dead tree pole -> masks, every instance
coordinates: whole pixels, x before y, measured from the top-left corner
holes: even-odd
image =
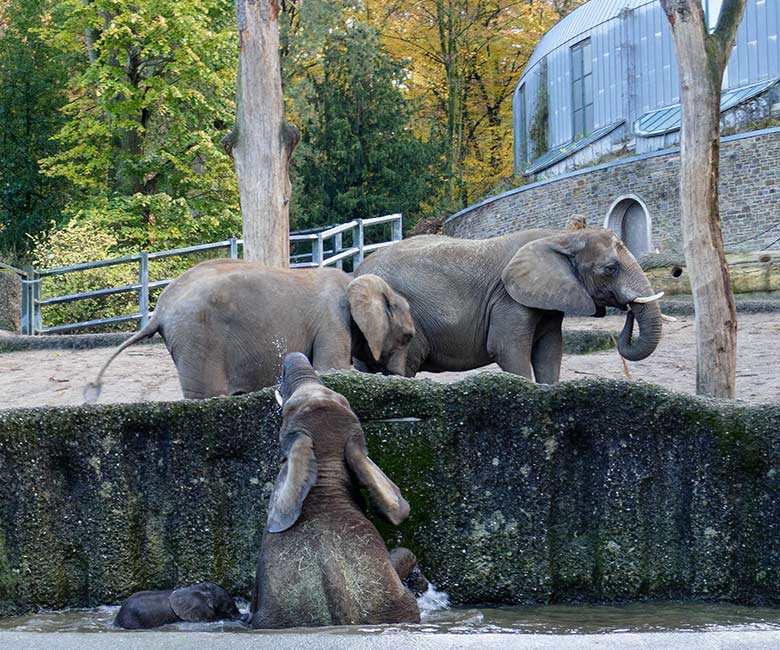
[[[299,139],[298,130],[285,121],[281,79],[279,47],[279,21],[280,4],[278,0],[235,0],[240,52],[238,68],[235,127],[223,140],[224,149],[233,157],[238,180],[242,215],[245,259],[280,268],[289,268],[289,207],[291,188],[288,170],[291,157]]]
[[[723,75],[744,10],[745,0],[724,0],[716,28],[710,34],[701,0],[660,0],[672,30],[680,75],[680,93],[682,114],[680,168],[680,205],[684,251],[692,289],[695,311],[697,343],[697,393],[716,397],[733,398],[735,394],[737,324],[735,304],[723,246],[718,194],[720,127],[720,98]]]

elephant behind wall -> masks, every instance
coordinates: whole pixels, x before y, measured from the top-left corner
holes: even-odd
[[[406,350],[414,332],[408,304],[379,277],[366,275],[356,279],[337,269],[325,268],[282,270],[239,260],[218,259],[198,264],[174,280],[160,296],[153,316],[144,328],[122,344],[105,363],[94,382],[88,385],[84,394],[86,401],[96,401],[99,395],[103,374],[115,357],[131,344],[159,332],[173,358],[185,398],[202,398],[251,392],[277,383],[282,360],[287,352],[296,351],[306,354],[317,370],[349,368],[354,356],[369,368],[402,374],[406,365]]]
[[[618,350],[627,360],[641,360],[651,355],[660,341],[663,318],[650,285],[635,258],[613,232],[601,228],[572,230],[529,230],[483,240],[467,240],[438,235],[425,235],[411,238],[379,250],[361,264],[355,275],[373,274],[381,277],[409,303],[416,332],[407,352],[406,375],[411,377],[419,371],[439,372],[468,370],[496,362],[504,370],[534,379],[541,383],[555,383],[559,378],[562,354],[561,322],[565,314],[581,316],[603,316],[608,306],[627,311],[626,322],[618,340]],[[635,320],[639,329],[638,339],[632,333]]]

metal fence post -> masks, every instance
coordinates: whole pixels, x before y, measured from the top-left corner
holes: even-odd
[[[238,249],[237,238],[234,237],[229,239],[229,258],[234,259],[238,259]]]
[[[324,245],[322,233],[317,233],[317,239],[312,241],[312,263],[321,268],[323,264],[324,252]]]
[[[402,237],[402,214],[398,214],[398,219],[392,222],[392,237],[393,241],[401,241]]]
[[[31,299],[32,323],[31,334],[37,334],[42,328],[42,312],[40,302],[40,298],[41,290],[40,285],[42,277],[37,277],[37,273],[31,268],[32,273],[31,294]]]
[[[32,266],[25,267],[25,273],[22,279],[22,335],[31,335],[33,332],[32,301],[32,284],[34,272]]]
[[[353,246],[359,250],[353,255],[353,273],[363,261],[364,257],[364,230],[363,219],[355,219],[357,223],[353,231]]]
[[[139,262],[139,281],[140,285],[139,294],[139,300],[140,326],[141,330],[148,322],[149,318],[149,281],[148,256],[148,252],[141,252]]]
[[[334,256],[340,253],[342,249],[343,245],[342,233],[337,233],[334,237],[333,252]],[[343,270],[343,260],[340,259],[336,262],[336,266],[339,270]]]

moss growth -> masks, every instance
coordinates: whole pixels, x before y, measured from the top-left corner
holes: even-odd
[[[427,575],[458,602],[510,603],[631,600],[642,598],[728,599],[780,604],[780,406],[751,407],[673,394],[645,384],[589,380],[542,387],[508,374],[485,373],[453,385],[344,372],[325,375],[324,382],[348,397],[366,432],[372,458],[397,483],[412,506],[412,516],[401,528],[378,524],[390,547],[403,543],[417,554]],[[270,491],[278,469],[277,432],[281,417],[270,390],[246,396],[190,402],[0,411],[0,615],[43,607],[83,606],[118,601],[133,591],[211,579],[246,598],[251,592]]]

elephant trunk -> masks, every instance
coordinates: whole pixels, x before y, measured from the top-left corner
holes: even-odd
[[[314,382],[322,384],[306,356],[298,351],[287,355],[284,360],[282,367],[280,383],[280,391],[283,402],[287,401],[299,387],[308,382]]]
[[[629,310],[626,317],[625,324],[618,338],[618,350],[625,359],[632,361],[642,360],[649,356],[656,348],[660,340],[662,329],[662,321],[661,310],[656,300],[645,304],[633,302],[629,303]],[[635,318],[639,327],[639,339],[633,339],[633,327]]]

